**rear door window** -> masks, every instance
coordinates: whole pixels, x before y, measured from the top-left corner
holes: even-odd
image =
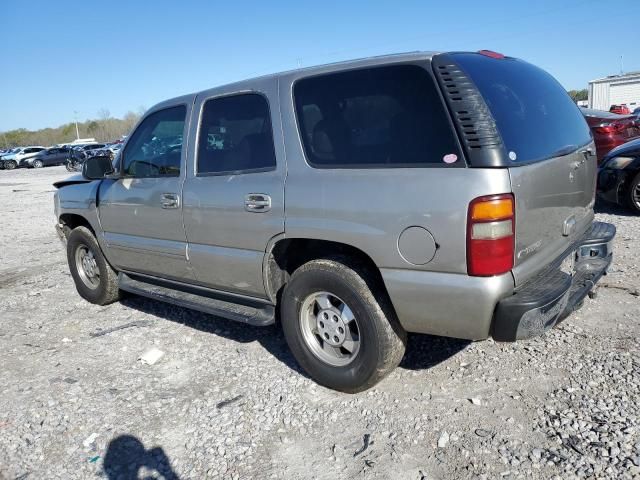
[[[436,164],[447,165],[456,162],[461,155],[446,112],[430,73],[417,65],[400,65],[349,71],[301,79],[294,84],[295,108],[305,153],[309,164],[318,168],[363,168],[416,167]]]
[[[567,153],[591,142],[590,130],[581,112],[562,86],[550,74],[535,66],[520,60],[511,58],[495,59],[484,55],[471,53],[459,53],[451,55],[457,64],[469,75],[482,95],[494,118],[511,162],[525,163],[543,160]]]

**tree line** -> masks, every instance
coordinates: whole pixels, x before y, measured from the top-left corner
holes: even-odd
[[[105,143],[117,140],[123,135],[128,135],[146,109],[141,107],[138,112],[129,111],[121,118],[114,118],[107,109],[99,110],[97,118],[77,122],[79,138],[94,138],[99,142]],[[4,132],[0,132],[0,147],[6,148],[11,147],[33,145],[51,146],[57,144],[69,143],[76,139],[76,125],[74,121],[54,128],[47,128],[36,130],[29,130],[22,128]]]
[[[94,138],[99,142],[108,142],[117,140],[123,135],[127,135],[145,111],[142,106],[137,112],[130,111],[125,114],[123,118],[112,118],[108,109],[103,109],[98,112],[98,118],[77,123],[79,138]],[[32,131],[22,128],[0,133],[0,146],[5,148],[18,146],[35,145],[48,146],[58,144],[69,143],[76,139],[76,132],[75,123],[71,122],[55,128],[46,128]],[[588,96],[587,89],[581,90],[569,90],[569,94],[574,101],[587,100]]]
[[[579,90],[569,90],[568,93],[570,97],[574,100],[574,102],[586,100],[588,100],[588,90],[586,89],[583,89]]]

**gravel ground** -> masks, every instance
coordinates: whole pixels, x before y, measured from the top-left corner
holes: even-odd
[[[0,200],[3,223],[0,236],[0,479],[151,478],[413,479],[488,478],[640,478],[640,366],[638,347],[640,309],[638,263],[640,219],[618,208],[599,206],[598,219],[615,223],[618,229],[614,266],[595,300],[587,299],[582,309],[544,337],[515,344],[479,343],[412,335],[403,365],[372,390],[356,395],[339,394],[316,385],[296,366],[277,327],[254,328],[137,297],[104,308],[89,304],[76,294],[63,251],[53,229],[52,182],[68,175],[61,166],[39,170],[0,171]],[[165,353],[154,365],[143,364],[137,358],[154,346]]]

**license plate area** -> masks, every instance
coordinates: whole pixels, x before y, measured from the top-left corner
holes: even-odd
[[[606,243],[591,245],[585,245],[580,247],[577,253],[578,259],[579,261],[600,258],[606,258],[609,254],[611,250],[611,241]]]

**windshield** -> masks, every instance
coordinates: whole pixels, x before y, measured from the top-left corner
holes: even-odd
[[[591,133],[583,115],[561,85],[550,75],[541,69],[523,61],[511,58],[495,59],[481,54],[460,53],[452,55],[460,67],[470,76],[482,95],[494,118],[511,162],[522,163],[534,162],[569,153],[591,142]]]

